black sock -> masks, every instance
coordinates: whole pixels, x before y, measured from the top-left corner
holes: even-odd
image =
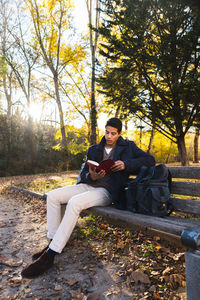
[[[47,249],[47,254],[53,257],[57,254],[59,254],[50,248]]]

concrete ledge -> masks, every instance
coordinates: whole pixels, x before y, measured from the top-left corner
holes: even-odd
[[[186,267],[186,282],[187,296],[187,300],[199,300],[200,298],[200,251],[198,250],[194,251],[190,250],[192,251],[187,251],[185,255]]]
[[[46,196],[47,196],[46,194],[42,194],[31,191],[14,185],[12,185],[11,188],[25,193],[34,197],[38,197],[42,199],[42,200],[46,200]]]

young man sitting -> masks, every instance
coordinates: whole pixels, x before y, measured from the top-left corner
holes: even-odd
[[[107,121],[105,128],[105,135],[99,144],[90,147],[87,154],[87,159],[99,162],[103,160],[114,159],[114,164],[112,167],[112,172],[108,174],[103,170],[97,172],[96,168],[91,168],[86,163],[80,175],[81,180],[79,184],[56,189],[48,193],[47,198],[47,225],[48,231],[47,236],[50,240],[50,244],[32,257],[35,261],[23,270],[21,276],[27,278],[32,278],[41,275],[53,265],[55,255],[61,253],[67,242],[75,226],[81,211],[90,207],[97,206],[106,206],[112,203],[119,209],[125,209],[125,206],[123,194],[124,186],[127,181],[130,174],[136,174],[143,164],[149,167],[154,165],[155,161],[153,157],[140,149],[136,145],[133,141],[124,140],[121,136],[122,122],[117,118],[112,118]],[[63,218],[61,221],[61,204],[67,203],[66,210]]]

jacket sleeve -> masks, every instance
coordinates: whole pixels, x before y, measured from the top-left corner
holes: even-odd
[[[79,183],[90,183],[95,182],[91,179],[89,171],[89,167],[87,163],[85,162],[83,169],[81,171],[80,175],[80,179]],[[95,151],[94,150],[95,146],[92,146],[88,149],[86,161],[89,160],[95,160],[94,153]]]
[[[142,165],[144,165],[148,167],[154,166],[155,164],[155,160],[153,156],[145,152],[139,148],[138,148],[134,142],[130,141],[130,145],[129,145],[131,152],[131,157],[125,160],[124,161],[126,173],[127,172],[131,174],[133,173],[134,174],[138,172]]]

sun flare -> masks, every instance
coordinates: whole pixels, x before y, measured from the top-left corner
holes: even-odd
[[[41,117],[42,112],[43,108],[42,110],[42,105],[38,103],[34,103],[34,102],[30,104],[29,109],[29,113],[35,121],[39,121]]]

